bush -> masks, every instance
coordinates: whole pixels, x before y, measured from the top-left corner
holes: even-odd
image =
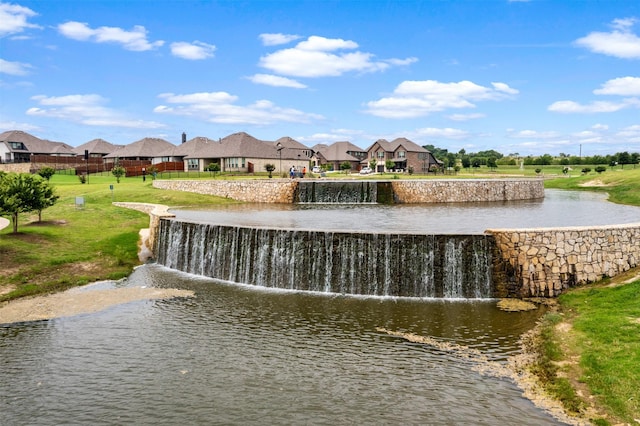
[[[606,167],[604,166],[596,166],[594,170],[599,174],[605,171],[606,171]]]
[[[591,172],[591,168],[587,167],[586,167],[581,170],[581,171],[583,174],[587,174]]]

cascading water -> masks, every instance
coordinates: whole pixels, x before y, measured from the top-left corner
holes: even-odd
[[[307,181],[302,181],[298,182],[295,200],[299,203],[346,203],[350,204],[369,203],[376,203],[387,204],[393,201],[392,189],[390,182],[368,181],[334,181],[328,182],[312,180]]]
[[[364,295],[453,298],[492,298],[492,238],[485,235],[441,235],[361,233],[255,228],[185,222],[163,219],[160,225],[157,252],[157,262],[173,269],[223,280],[259,286],[275,288]]]

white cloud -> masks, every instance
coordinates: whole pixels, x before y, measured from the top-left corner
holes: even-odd
[[[544,131],[544,132],[532,130],[523,130],[515,132],[516,131],[510,131],[507,136],[511,138],[522,139],[534,139],[538,140],[542,139],[545,140],[554,139],[559,137],[559,133],[552,131]]]
[[[27,123],[21,123],[14,121],[0,121],[0,131],[4,131],[20,129],[20,130],[29,132],[34,131],[38,131],[42,129],[37,126]]]
[[[633,96],[640,96],[640,77],[631,77],[627,76],[610,80],[603,84],[601,88],[593,91],[594,94],[603,95],[610,95]]]
[[[577,102],[565,100],[566,101],[559,101],[555,102],[548,107],[548,111],[563,113],[609,113],[632,107],[640,108],[640,101],[636,98],[628,98],[619,102],[599,101],[592,102],[589,104],[581,104]]]
[[[472,113],[468,114],[452,114],[446,117],[450,119],[450,120],[457,121],[466,121],[470,120],[483,118],[487,116],[486,115],[481,113]]]
[[[307,86],[295,80],[283,77],[273,75],[265,74],[256,74],[248,78],[249,80],[256,84],[260,84],[272,86],[277,87],[285,87],[296,88],[300,89],[307,88]]]
[[[279,45],[286,44],[301,38],[300,36],[296,35],[285,34],[279,33],[266,33],[258,35],[261,40],[263,45],[268,46]]]
[[[135,51],[146,51],[154,49],[163,45],[165,41],[160,41],[150,42],[147,38],[147,30],[142,26],[135,25],[131,31],[127,31],[117,27],[110,27],[104,26],[92,29],[86,23],[70,21],[63,24],[58,25],[58,29],[61,34],[72,39],[82,41],[92,41],[98,43],[112,43],[121,44],[126,50]]]
[[[0,3],[0,37],[11,34],[19,33],[28,28],[40,28],[39,26],[28,22],[28,19],[37,15],[34,11],[26,7],[18,5],[6,3]]]
[[[609,126],[604,124],[596,124],[592,126],[593,131],[594,130],[599,130],[603,131],[604,130],[608,130],[609,128]]]
[[[174,104],[170,106],[160,105],[153,110],[157,113],[168,114],[192,117],[214,123],[257,125],[266,125],[279,122],[296,123],[307,123],[318,120],[323,119],[322,115],[307,113],[289,108],[282,108],[267,100],[259,100],[250,105],[244,106],[234,105],[237,97],[224,92],[203,92],[181,95],[170,93],[165,93],[158,96],[168,104]]]
[[[175,42],[170,45],[171,52],[174,56],[190,60],[200,60],[210,58],[214,56],[214,52],[217,46],[197,41],[191,43],[183,42]]]
[[[372,72],[385,70],[392,65],[414,63],[416,58],[400,59],[393,59],[374,61],[374,54],[357,51],[344,52],[344,50],[358,49],[358,44],[354,41],[339,39],[333,39],[317,36],[311,36],[306,40],[302,41],[292,48],[283,49],[266,55],[260,58],[259,65],[277,74],[298,77],[316,77],[339,76],[348,72]]]
[[[48,97],[43,95],[34,96],[31,99],[38,102],[41,107],[34,107],[27,110],[27,115],[59,119],[91,126],[107,126],[114,127],[154,129],[164,127],[161,123],[132,119],[117,111],[103,106],[108,101],[99,95],[95,94],[88,94],[84,95],[72,95]]]
[[[416,130],[417,135],[432,138],[457,139],[465,139],[469,137],[469,132],[463,130],[451,128],[432,128],[420,128]]]
[[[373,115],[388,118],[413,118],[448,109],[474,108],[477,101],[498,100],[506,99],[519,92],[503,83],[492,83],[493,88],[481,86],[469,81],[464,81],[448,83],[443,83],[433,80],[424,80],[422,81],[404,81],[398,85],[391,96],[368,102],[366,112]]]
[[[10,75],[21,76],[29,74],[30,70],[33,67],[29,64],[24,63],[7,61],[0,58],[0,73],[8,74]]]
[[[625,59],[640,59],[640,37],[631,32],[631,27],[638,21],[633,18],[628,18],[624,19],[615,19],[612,24],[613,30],[610,32],[592,32],[586,36],[574,41],[579,46],[584,47],[594,52]]]

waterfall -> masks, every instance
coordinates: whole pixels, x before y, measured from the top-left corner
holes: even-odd
[[[295,200],[300,203],[347,203],[351,204],[366,203],[376,203],[387,204],[393,202],[392,187],[389,182],[367,181],[314,181],[302,181],[298,182]]]
[[[157,262],[167,267],[189,273],[240,283],[275,288],[364,295],[453,298],[492,298],[492,237],[485,235],[440,235],[361,233],[255,228],[184,222],[164,218],[160,224],[157,249]]]

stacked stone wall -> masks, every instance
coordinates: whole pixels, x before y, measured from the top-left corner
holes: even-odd
[[[606,277],[613,277],[639,265],[640,259],[640,223],[638,224],[616,225],[597,227],[546,228],[532,229],[508,230],[503,229],[485,231],[495,237],[498,255],[502,259],[495,267],[494,276],[502,278],[503,296],[530,297],[556,297],[568,288],[597,281]]]
[[[0,170],[9,173],[30,173],[31,163],[0,163]]]
[[[506,201],[544,198],[544,185],[542,179],[475,179],[471,180],[459,179],[402,180],[391,181],[394,201],[399,203],[479,202]],[[260,180],[160,180],[153,181],[153,186],[157,188],[185,191],[218,196],[235,199],[241,201],[263,203],[293,203],[298,184],[297,180],[284,179]]]
[[[183,191],[218,196],[247,202],[266,203],[293,203],[297,182],[295,181],[278,179],[272,180],[261,179],[263,180],[240,180],[232,181],[222,180],[218,181],[214,180],[156,180],[152,183],[155,188]]]
[[[474,179],[470,180],[464,179],[447,180],[437,179],[433,180],[406,180],[392,181],[395,203],[435,203],[458,202],[488,202],[544,198],[544,185],[542,179]]]

